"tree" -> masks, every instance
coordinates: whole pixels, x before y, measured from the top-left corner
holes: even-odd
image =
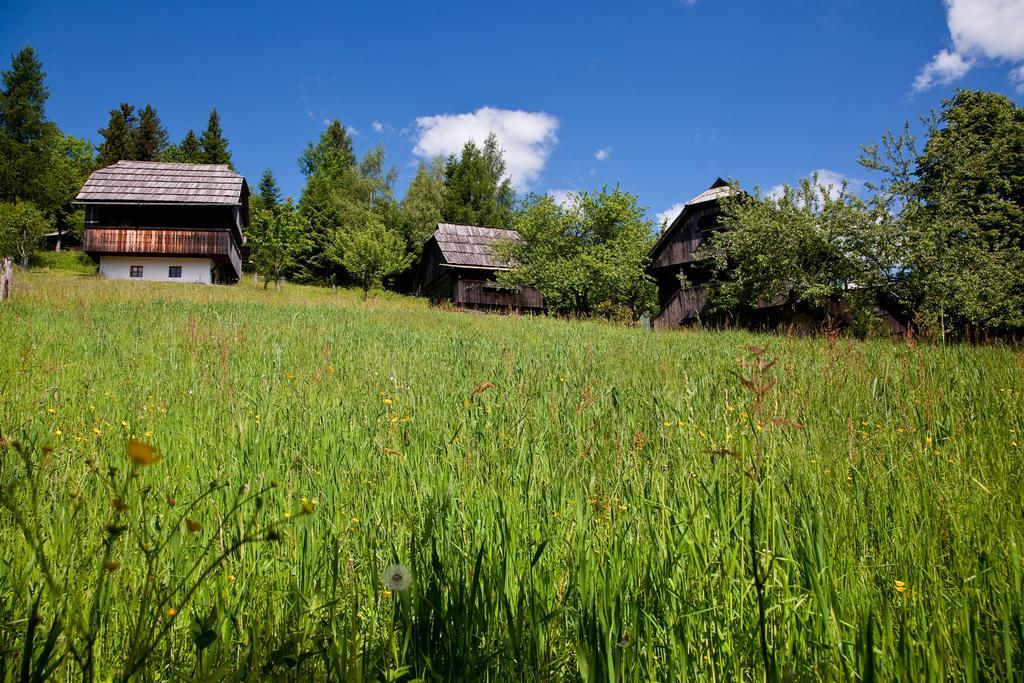
[[[10,203],[0,203],[0,256],[10,256],[19,259],[22,269],[27,269],[32,256],[41,243],[43,237],[49,228],[49,224],[41,211],[30,202],[23,201],[16,204]]]
[[[214,164],[225,164],[233,168],[232,162],[227,139],[224,137],[217,110],[214,108],[210,111],[207,128],[203,131],[201,142],[203,163]]]
[[[134,106],[124,102],[116,109],[111,110],[107,127],[98,131],[103,138],[99,148],[99,154],[96,163],[101,167],[109,166],[121,160],[134,160],[137,149],[137,122]]]
[[[47,171],[43,158],[44,140],[54,127],[46,121],[45,104],[49,95],[41,62],[31,46],[27,46],[12,56],[11,69],[1,73],[3,87],[0,91],[0,160],[0,200],[15,202],[26,196],[25,188],[38,184]]]
[[[429,163],[420,162],[415,176],[408,186],[401,208],[402,214],[402,231],[407,247],[417,261],[420,257],[423,245],[437,228],[437,224],[443,221],[445,196],[444,170],[445,164],[443,157],[437,157]]]
[[[927,139],[922,150],[908,123],[901,134],[887,133],[879,144],[865,146],[860,164],[880,175],[878,181],[868,184],[880,211],[891,217],[898,229],[899,258],[893,291],[914,314],[919,326],[936,328],[944,338],[951,329],[971,334],[981,331],[1000,333],[1024,328],[1024,110],[1003,96],[993,93],[960,90],[943,104],[942,112],[925,120]]]
[[[247,239],[251,249],[251,259],[257,273],[264,277],[264,289],[272,279],[278,288],[286,275],[294,266],[296,254],[301,253],[308,228],[307,222],[289,198],[286,202],[278,204],[274,210],[264,207],[254,207],[252,213]]]
[[[499,281],[507,284],[533,286],[544,294],[547,306],[555,312],[635,319],[654,307],[655,291],[653,283],[646,274],[647,254],[654,242],[653,226],[638,203],[635,195],[605,187],[598,191],[575,194],[570,202],[562,206],[549,195],[531,195],[523,203],[513,224],[523,240],[499,245],[496,252],[516,265],[512,270],[499,276]]]
[[[708,285],[710,310],[737,316],[752,312],[765,302],[771,302],[793,312],[798,305],[825,312],[828,302],[842,300],[853,304],[855,292],[871,293],[872,297],[858,297],[855,301],[873,309],[876,294],[888,291],[894,256],[891,219],[849,192],[845,184],[839,188],[821,183],[816,175],[801,181],[796,188],[785,186],[781,196],[762,196],[759,190],[752,196],[737,192],[720,200],[722,207],[721,225],[702,246],[697,258],[707,258],[712,277]]]
[[[154,108],[147,104],[139,113],[137,130],[135,137],[135,150],[134,159],[141,161],[160,161],[168,145],[168,136],[160,121]]]
[[[340,175],[345,171],[355,167],[356,161],[351,140],[345,128],[338,119],[331,121],[327,128],[316,143],[309,143],[299,160],[300,169],[307,178],[317,175],[330,175],[336,177]]]
[[[258,194],[264,207],[269,210],[275,210],[281,202],[281,194],[276,180],[270,168],[266,168],[263,173],[258,186]]]
[[[192,129],[189,129],[180,144],[168,146],[162,156],[162,161],[178,163],[204,163],[204,158],[201,141]]]
[[[371,288],[381,286],[383,279],[408,267],[412,257],[405,251],[402,235],[388,228],[380,218],[368,212],[359,223],[335,232],[334,254],[351,278],[363,291],[363,299],[367,299]]]
[[[336,282],[339,275],[345,276],[346,272],[338,273],[339,260],[331,256],[337,233],[365,223],[368,219],[367,214],[373,214],[391,228],[399,224],[399,213],[393,197],[393,187],[397,174],[395,170],[386,166],[384,148],[379,146],[367,152],[359,161],[355,159],[347,133],[340,122],[334,121],[314,144],[309,145],[299,160],[300,167],[308,176],[300,204],[302,212],[309,222],[307,251],[298,257],[294,278],[300,282]]]
[[[449,222],[507,228],[511,225],[515,200],[515,194],[510,182],[505,175],[505,163],[495,135],[490,134],[481,149],[471,140],[465,144],[460,156],[450,155],[445,168],[444,219]]]

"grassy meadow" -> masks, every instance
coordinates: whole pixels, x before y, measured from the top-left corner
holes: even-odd
[[[1024,675],[1024,401],[1024,359],[1017,349],[954,347],[697,332],[652,333],[600,323],[450,313],[404,297],[286,286],[283,290],[121,282],[44,270],[16,277],[16,299],[0,308],[0,680],[64,679],[503,680],[1020,680]],[[394,563],[408,569],[409,586],[384,573]]]

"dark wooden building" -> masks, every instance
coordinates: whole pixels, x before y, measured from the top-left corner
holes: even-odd
[[[241,251],[249,218],[249,191],[245,179],[225,165],[120,161],[93,172],[75,201],[86,209],[83,250],[98,261],[100,273],[109,278],[216,283],[234,282],[241,276]]]
[[[737,191],[719,177],[709,189],[687,202],[679,214],[663,232],[649,254],[650,262],[648,272],[658,285],[659,311],[653,322],[656,327],[674,327],[699,319],[706,305],[707,293],[703,286],[711,276],[710,269],[696,254],[704,239],[718,226],[721,213],[720,199]]]
[[[652,322],[658,328],[675,328],[701,321],[713,323],[723,322],[707,316],[708,291],[706,286],[711,277],[710,263],[698,251],[713,231],[721,226],[721,199],[740,192],[719,177],[707,190],[690,200],[659,238],[650,252],[648,272],[656,281],[659,299],[659,312]],[[784,300],[762,301],[743,323],[747,326],[762,328],[788,326],[818,331],[827,317],[829,324],[843,326],[850,323],[850,309],[842,299],[826,303],[824,312],[812,312],[805,307],[787,306]],[[908,318],[895,303],[878,298],[874,314],[884,329],[896,336],[906,333]]]
[[[425,244],[420,269],[420,280],[423,290],[433,302],[448,301],[462,308],[489,310],[507,309],[540,312],[543,308],[543,298],[539,291],[530,287],[509,287],[498,284],[495,277],[498,272],[510,270],[510,264],[498,258],[492,249],[495,243],[521,239],[518,233],[512,230],[485,227],[439,223],[437,229]]]

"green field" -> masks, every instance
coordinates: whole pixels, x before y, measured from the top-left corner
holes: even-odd
[[[703,332],[653,333],[601,323],[451,313],[393,294],[362,302],[358,293],[286,286],[280,293],[242,284],[230,287],[143,284],[44,271],[18,276],[16,300],[0,307],[0,485],[0,638],[5,680],[20,680],[24,671],[118,681],[135,671],[145,679],[309,679],[764,680],[1019,680],[1024,674],[1023,355],[1016,349],[951,347]],[[381,573],[395,562],[407,566],[413,581],[405,591],[387,591]],[[156,447],[160,462],[133,466],[127,447],[130,437]],[[777,365],[758,371],[751,347],[764,346]]]

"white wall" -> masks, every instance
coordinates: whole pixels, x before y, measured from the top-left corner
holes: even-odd
[[[137,257],[127,256],[101,256],[99,266],[100,275],[114,279],[132,279],[139,280],[202,283],[211,283],[212,259],[202,258],[186,258],[141,256]],[[143,265],[143,276],[139,278],[130,278],[130,267],[134,265]],[[179,266],[183,269],[181,278],[168,278],[169,266]]]

